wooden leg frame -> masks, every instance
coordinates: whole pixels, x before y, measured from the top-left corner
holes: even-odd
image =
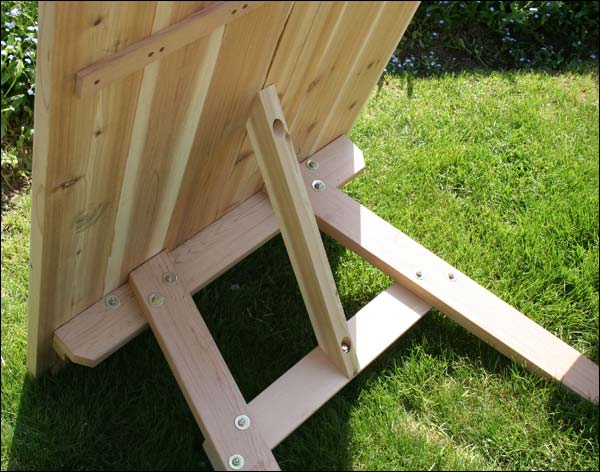
[[[598,366],[509,305],[337,189],[364,169],[362,153],[343,135],[299,166],[274,86],[259,92],[246,127],[268,193],[255,195],[171,253],[162,252],[131,273],[128,282],[54,332],[54,349],[75,363],[94,367],[150,325],[204,436],[204,449],[216,470],[279,470],[271,450],[292,432],[434,306],[499,351],[544,376],[556,380],[583,397],[598,403]],[[280,231],[282,235],[319,345],[247,405],[193,301],[191,296]],[[397,283],[380,294],[347,322],[341,305],[319,233],[319,228],[392,277]]]

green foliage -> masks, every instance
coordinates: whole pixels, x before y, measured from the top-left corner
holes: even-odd
[[[364,152],[368,167],[344,191],[598,363],[598,76],[596,72],[548,74],[536,72],[502,71],[413,78],[409,95],[405,78],[395,77],[373,94],[350,136]],[[517,366],[446,317],[431,312],[273,451],[283,470],[489,470],[599,470],[599,408]],[[150,329],[93,369],[71,365],[56,375],[30,382],[25,372],[31,197],[25,193],[2,218],[2,470],[210,470],[197,425]],[[281,237],[276,237],[198,293],[194,299],[246,400],[251,400],[317,344]],[[325,237],[325,245],[346,314],[350,316],[391,283],[389,278],[353,253]]]
[[[6,182],[12,180],[14,174],[27,173],[31,170],[30,149],[33,132],[32,128],[35,84],[35,62],[37,39],[37,2],[29,1],[2,1],[1,6],[1,89],[2,103],[1,114],[2,174]]]
[[[466,65],[500,68],[542,68],[559,69],[569,64],[596,61],[598,54],[598,24],[599,2],[595,1],[529,1],[525,2],[507,1],[423,1],[386,70],[393,73],[404,71],[417,72],[430,72],[462,68]]]

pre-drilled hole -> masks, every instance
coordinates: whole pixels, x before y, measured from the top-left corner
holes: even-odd
[[[159,51],[160,52],[164,51],[165,47],[164,46],[160,48]]]
[[[248,6],[248,4],[244,4],[242,8],[242,9],[246,9]]]
[[[283,136],[286,132],[285,127],[283,123],[280,119],[275,119],[273,122],[273,129],[274,133],[278,136]]]
[[[154,53],[155,52],[150,52],[148,55],[148,57],[151,57]]]
[[[349,338],[344,338],[341,343],[341,348],[344,353],[346,353],[350,352],[351,348],[351,342]]]
[[[100,80],[98,79],[99,80],[95,80],[94,83],[95,85],[99,84]]]
[[[237,11],[237,9],[235,9],[232,11],[232,15],[234,15]]]

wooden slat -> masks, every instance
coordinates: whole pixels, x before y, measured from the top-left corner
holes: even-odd
[[[110,291],[126,281],[128,273],[144,261],[161,251],[190,154],[196,130],[198,126],[223,37],[224,27],[219,27],[209,34],[172,54],[159,63],[152,64],[152,75],[145,71],[142,92],[148,84],[148,96],[140,96],[127,164],[126,175],[120,197],[118,218],[115,230],[118,237],[114,238],[109,266],[105,278],[105,291]],[[199,8],[197,2],[176,2],[171,11],[171,23]],[[173,128],[172,132],[165,134],[158,133],[167,121]],[[173,70],[178,70],[180,74],[173,74]]]
[[[335,365],[331,363],[321,349],[316,348],[307,355],[249,403],[249,407],[252,417],[259,418],[264,438],[269,447],[274,448],[348,383],[350,380],[339,372]],[[432,307],[401,286],[394,284],[375,298],[347,322],[358,359],[361,372],[397,339],[426,314]]]
[[[558,381],[583,397],[598,403],[599,370],[596,364],[449,264],[331,185],[321,192],[308,192],[321,229],[406,287],[508,357],[518,361],[530,369]],[[308,189],[313,177],[311,173],[304,171],[305,182]]]
[[[279,227],[267,196],[261,193],[249,199],[215,222],[171,253],[177,271],[191,293],[195,293],[263,244],[279,233]],[[54,334],[55,344],[72,362],[90,367],[94,367],[136,336],[148,326],[127,282],[111,293],[120,297],[120,306],[115,309],[107,307],[103,298],[56,330]],[[364,170],[364,159],[362,153],[346,136],[342,136],[325,148],[316,158],[320,168],[314,171],[315,175],[341,186]]]
[[[124,47],[148,35],[151,29],[155,2],[125,2],[116,10],[111,2],[58,2],[43,5],[40,26],[40,50],[44,56],[39,62],[37,89],[42,91],[37,99],[41,112],[35,118],[40,138],[34,147],[34,185],[32,189],[32,211],[35,215],[32,241],[30,306],[28,340],[28,371],[35,375],[44,372],[52,363],[52,334],[57,327],[80,312],[102,296],[104,274],[110,252],[120,186],[124,173],[128,148],[142,75],[141,71],[128,76],[117,86],[110,86],[91,97],[79,98],[74,93],[76,72],[82,67],[105,56],[109,51]]]
[[[210,451],[216,468],[232,470],[228,465],[229,457],[238,454],[244,458],[244,470],[280,470],[271,452],[261,435],[260,420],[255,418],[248,429],[243,431],[235,428],[235,418],[239,415],[248,415],[248,409],[242,395],[188,290],[180,280],[171,285],[163,283],[163,274],[175,271],[175,267],[167,253],[163,251],[130,274],[130,284],[196,420],[205,438],[211,445]],[[163,300],[159,307],[150,303],[150,296],[158,292]]]
[[[159,60],[220,28],[255,9],[260,7],[265,2],[259,1],[225,1],[215,2],[171,26],[162,29],[120,51],[82,69],[77,73],[76,86],[76,91],[79,96],[90,95],[107,86],[113,82],[141,69],[152,62]]]
[[[258,93],[247,123],[248,133],[281,233],[307,309],[318,344],[338,368],[350,379],[359,370],[355,352],[350,343],[345,316],[317,225],[299,169],[296,157],[275,87],[271,86]]]
[[[273,54],[292,5],[290,2],[267,2],[261,8],[231,24],[227,25],[201,118],[172,217],[164,246],[171,250],[217,219],[221,195],[233,168],[245,135],[245,125],[253,98],[263,84]]]

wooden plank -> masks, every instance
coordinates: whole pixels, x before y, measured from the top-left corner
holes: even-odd
[[[274,51],[292,6],[291,2],[268,2],[261,8],[226,26],[219,55],[195,138],[178,197],[173,213],[164,246],[171,250],[190,238],[217,219],[221,202],[220,198],[236,160],[245,135],[245,125],[253,98],[263,84]]]
[[[211,451],[220,459],[213,466],[221,468],[225,465],[225,470],[233,470],[228,463],[230,457],[240,454],[244,459],[244,470],[280,470],[271,451],[262,438],[259,419],[254,418],[249,428],[242,430],[236,428],[235,419],[240,415],[249,416],[247,406],[240,391],[192,298],[187,287],[179,279],[173,284],[164,283],[163,274],[175,271],[175,266],[166,252],[162,252],[130,274],[130,284],[184,395],[189,406],[205,438],[211,445]],[[160,304],[151,302],[153,294],[160,297]]]
[[[279,223],[280,230],[306,306],[318,344],[338,368],[351,379],[358,370],[358,362],[350,341],[345,316],[313,212],[300,174],[296,157],[275,87],[270,86],[257,94],[247,124],[248,134],[275,214]]]
[[[252,416],[260,419],[260,423],[264,438],[269,447],[274,448],[347,384],[350,380],[337,370],[320,348],[316,348],[307,355],[249,403],[249,409]],[[427,313],[431,307],[426,303],[401,286],[394,284],[375,298],[347,322],[358,358],[360,371],[363,370],[396,340]]]
[[[107,86],[113,82],[141,69],[148,64],[159,60],[197,40],[210,34],[215,30],[262,6],[262,1],[224,1],[214,3],[188,16],[184,19],[172,25],[155,32],[151,35],[132,44],[128,47],[82,69],[77,73],[76,86],[76,93],[80,96],[90,95]]]
[[[39,227],[33,230],[31,257],[32,289],[30,293],[28,344],[28,371],[36,376],[52,365],[52,334],[56,328],[100,298],[103,293],[103,277],[109,256],[119,191],[125,168],[126,158],[141,78],[141,71],[125,78],[117,87],[109,86],[93,97],[78,98],[74,93],[76,72],[84,65],[104,57],[108,51],[126,47],[133,42],[147,36],[151,28],[155,2],[124,2],[119,9],[111,8],[111,2],[58,2],[43,6],[40,26],[40,49],[44,56],[39,62],[37,89],[42,91],[36,99],[40,109],[36,122],[40,137],[34,148],[35,172],[32,200],[33,224]]]
[[[270,239],[279,233],[279,226],[266,194],[260,192],[209,226],[171,253],[177,272],[191,292],[195,293]],[[72,362],[93,368],[145,329],[148,325],[127,282],[109,294],[118,296],[120,304],[117,308],[108,307],[102,299],[57,329],[54,334],[55,343]],[[364,170],[364,159],[362,153],[346,136],[342,136],[321,151],[314,159],[320,166],[313,172],[319,177],[336,183],[341,186]]]
[[[599,370],[596,364],[446,262],[331,185],[321,192],[309,191],[309,196],[321,229],[406,287],[418,296],[438,309],[508,357],[545,376],[556,380],[583,397],[598,403]],[[309,188],[314,175],[304,170],[305,184]]]
[[[198,126],[221,45],[224,27],[219,27],[209,34],[172,54],[160,62],[150,65],[155,73],[149,74],[145,70],[142,91],[148,85],[148,95],[138,100],[138,111],[135,118],[134,136],[131,142],[126,172],[119,203],[118,222],[108,269],[105,278],[105,291],[113,290],[126,280],[130,271],[146,260],[162,250],[166,233],[191,151],[195,133]],[[170,22],[177,21],[199,7],[196,2],[177,2],[172,9]],[[174,127],[171,133],[159,133],[166,120]],[[178,70],[180,74],[173,74],[173,70]]]

